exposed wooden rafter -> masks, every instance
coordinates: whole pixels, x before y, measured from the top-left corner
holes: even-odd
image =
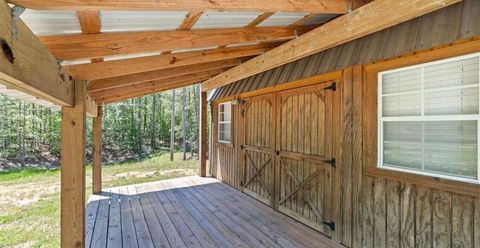
[[[178,28],[178,30],[190,30],[195,24],[201,16],[203,13],[203,11],[192,11],[194,12],[189,12],[181,24]]]
[[[283,0],[257,1],[259,0],[237,0],[233,1],[229,0],[164,0],[160,1],[156,0],[138,0],[134,1],[126,0],[111,0],[107,1],[101,0],[6,0],[10,3],[32,9],[55,10],[177,10],[200,11],[210,10],[219,11],[247,11],[270,12],[280,11],[285,12],[305,12],[328,13],[346,13],[347,9],[344,0]]]
[[[84,10],[82,11],[77,11],[77,16],[78,16],[81,27],[82,33],[87,34],[95,34],[100,33],[101,26],[100,23],[99,11],[97,10]]]
[[[189,86],[199,83],[211,77],[210,75],[192,79],[188,79],[184,81],[171,81],[167,83],[155,86],[144,88],[140,90],[136,90],[131,92],[132,93],[125,92],[118,94],[102,98],[97,98],[96,101],[102,103],[112,103],[122,101],[129,99],[143,96],[174,89],[177,88]]]
[[[126,75],[109,78],[101,79],[90,81],[87,88],[90,95],[93,92],[127,86],[150,81],[174,77],[195,73],[207,71],[215,69],[220,69],[231,68],[239,64],[240,64],[240,59],[231,59],[229,60],[224,60],[204,63],[198,64],[158,70],[145,72]]]
[[[85,34],[97,34],[101,32],[100,12],[97,10],[83,10],[81,11],[77,11],[77,15],[81,26],[82,33]],[[103,61],[103,60],[102,56],[98,58],[93,58],[92,57],[91,62],[95,63]]]
[[[92,64],[84,64],[67,66],[66,68],[74,78],[85,80],[91,80],[103,78],[107,78],[124,75],[143,72],[175,67],[216,61],[254,56],[262,54],[278,44],[260,44],[256,45],[238,47],[226,48],[187,52],[168,54],[119,60],[108,61]]]
[[[89,94],[95,99],[104,98],[112,96],[127,95],[133,94],[139,92],[144,92],[149,89],[153,89],[162,88],[166,86],[175,86],[179,84],[176,82],[182,82],[187,81],[196,83],[200,82],[205,79],[219,74],[226,70],[225,68],[219,68],[206,71],[198,72],[189,74],[149,81],[136,83],[113,88],[95,91]],[[184,85],[178,86],[183,87]]]
[[[71,60],[89,58],[95,58],[113,55],[129,54],[170,50],[200,48],[254,42],[267,42],[288,40],[293,38],[312,29],[312,27],[264,27],[260,28],[242,28],[190,30],[146,32],[123,32],[115,33],[85,34],[54,36],[48,36],[40,37],[40,39],[45,45],[58,59]]]
[[[313,13],[309,14],[298,20],[291,24],[289,25],[292,26],[297,26],[302,25],[307,21],[311,19],[317,15],[317,13]]]
[[[399,0],[395,1],[385,0],[376,0],[359,8],[348,14],[337,18],[298,38],[290,41],[270,51],[244,63],[203,83],[202,90],[206,91],[215,88],[230,84],[242,79],[313,54],[389,27],[458,2],[462,0],[433,0],[429,1],[419,0]]]
[[[275,13],[276,12],[264,12],[251,22],[244,27],[255,27],[259,24],[267,19]]]

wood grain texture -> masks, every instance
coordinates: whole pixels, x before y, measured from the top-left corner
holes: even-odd
[[[393,181],[387,181],[386,190],[385,188],[386,194],[386,243],[386,247],[399,247],[400,245],[399,235],[400,231],[400,195],[399,190],[400,186],[399,182]]]
[[[353,68],[350,68],[343,71],[342,86],[343,93],[342,96],[342,104],[341,109],[342,117],[341,121],[342,129],[342,174],[341,178],[349,178],[353,179],[353,144],[352,127],[355,125],[352,122],[353,114],[352,116],[353,84]],[[353,205],[353,197],[352,193],[353,187],[353,180],[342,180],[341,187],[342,187],[341,198],[342,226],[343,226],[341,239],[343,244],[350,247],[352,242],[352,231],[353,233],[352,219],[354,206]]]
[[[387,243],[386,244],[387,215],[387,211],[386,207],[387,207],[386,199],[387,181],[383,179],[375,179],[374,184],[374,247],[386,247]]]
[[[360,65],[353,68],[352,105],[352,150],[352,207],[353,211],[352,216],[352,243],[351,247],[358,247],[362,246],[362,232],[365,209],[362,196],[363,194],[363,185],[364,181],[363,172],[363,153],[362,155],[363,137],[362,131],[363,125],[363,69]]]
[[[12,24],[11,9],[3,0],[0,4],[0,40],[2,40],[2,51],[10,51],[13,59],[11,63],[4,52],[0,57],[0,79],[5,86],[57,104],[61,106],[72,106],[74,102],[74,86],[72,81],[70,81],[68,74],[64,73],[54,56],[40,43],[38,39],[30,30],[21,19],[17,20],[15,24],[17,32],[17,40],[13,39],[12,32],[13,22]]]
[[[473,215],[474,221],[474,227],[473,238],[474,236],[473,245],[474,247],[480,245],[480,198],[476,197],[475,197],[473,201],[474,201],[474,217]]]
[[[304,225],[260,203],[213,178],[203,178],[195,176],[115,188],[102,197],[92,196],[87,206],[97,206],[98,210],[92,216],[92,221],[99,224],[111,223],[115,221],[121,223],[118,227],[121,235],[117,236],[123,240],[123,247],[293,247],[317,247],[321,248],[334,247],[340,247],[329,239]],[[113,230],[111,226],[93,226],[86,231],[99,240],[86,247],[114,247],[119,240],[107,238],[107,231]]]
[[[124,95],[133,94],[137,92],[142,92],[146,89],[163,88],[167,86],[174,86],[178,85],[179,88],[183,85],[178,82],[191,81],[197,83],[207,78],[217,75],[226,70],[223,67],[218,69],[213,69],[199,72],[176,76],[141,82],[130,84],[123,85],[119,85],[119,87],[114,87],[105,89],[101,89],[96,91],[90,91],[89,94],[92,98],[96,99],[101,98],[106,98],[110,96],[120,96]]]
[[[81,9],[116,10],[152,10],[203,11],[207,10],[222,11],[255,11],[259,12],[270,11],[297,12],[336,13],[343,13],[347,12],[347,7],[342,0],[310,0],[302,1],[274,0],[267,2],[261,2],[254,0],[242,0],[234,1],[220,0],[214,1],[202,0],[198,1],[186,0],[169,0],[165,1],[147,0],[138,0],[134,2],[123,0],[113,0],[107,1],[95,0],[91,1],[79,0],[71,0],[67,1],[57,0],[7,0],[11,3],[33,9],[54,10],[77,10]]]
[[[432,193],[433,204],[432,209],[432,237],[433,247],[441,247],[450,246],[451,242],[451,216],[452,212],[451,203],[451,194],[447,192],[442,192],[435,189]]]
[[[187,75],[188,74],[203,72],[211,70],[225,68],[229,68],[239,64],[240,61],[237,59],[232,59],[230,60],[226,60],[210,62],[193,65],[186,66],[182,66],[166,69],[162,69],[158,70],[132,74],[108,78],[94,80],[89,82],[87,88],[88,89],[90,96],[92,92],[126,86],[130,86],[136,84],[150,81]]]
[[[246,27],[251,28],[256,26],[267,19],[275,13],[276,12],[264,12],[244,27]]]
[[[72,107],[62,107],[61,128],[61,210],[60,216],[61,222],[61,243],[63,247],[83,247],[85,240],[85,156],[86,134],[86,85],[81,81],[75,81],[75,105]]]
[[[452,247],[474,247],[474,242],[473,238],[474,230],[474,226],[473,226],[475,219],[473,202],[473,198],[469,196],[465,196],[454,194],[452,194],[452,221],[451,225],[452,229]]]
[[[92,166],[92,188],[93,194],[99,194],[102,190],[102,132],[102,119],[103,115],[102,106],[98,106],[97,117],[92,118],[92,153],[93,157]]]
[[[171,81],[167,83],[163,80],[154,81],[151,86],[145,87],[140,89],[136,89],[127,91],[123,91],[117,94],[114,94],[103,97],[99,97],[94,100],[100,103],[110,103],[122,101],[124,100],[157,93],[165,91],[179,88],[193,85],[205,80],[212,76],[207,73],[207,74],[199,77],[189,76],[184,77],[185,80]]]
[[[302,34],[310,30],[310,27],[259,27],[255,28],[206,29],[168,31],[121,32],[115,33],[85,34],[80,34],[56,36],[44,36],[38,37],[41,41],[57,59],[70,60],[101,57],[126,54],[153,52],[180,49],[187,49],[212,47],[253,42],[268,42],[285,40],[289,40],[295,38],[296,34]]]
[[[88,64],[72,65],[65,67],[75,79],[91,80],[103,78],[107,78],[125,75],[163,69],[173,68],[181,66],[189,66],[204,63],[249,57],[260,54],[267,51],[273,47],[272,44],[261,44],[248,46],[227,48],[188,52],[183,52],[136,58],[101,62]]]
[[[200,137],[200,148],[199,152],[200,162],[200,176],[205,177],[206,175],[207,146],[207,93],[202,91],[200,95],[200,126],[199,124],[200,131],[199,129]]]
[[[81,26],[82,32],[82,33],[87,34],[93,34],[100,33],[101,28],[100,17],[100,11],[96,10],[90,10],[86,11],[84,10],[82,11],[77,11],[77,15]]]
[[[400,202],[399,206],[400,216],[400,222],[399,239],[400,247],[404,247],[406,248],[411,247],[415,247],[415,220],[416,210],[415,212],[416,187],[413,185],[404,183],[400,183]]]
[[[178,28],[178,30],[187,30],[191,29],[202,15],[205,12],[201,11],[192,11],[194,12],[189,12]]]

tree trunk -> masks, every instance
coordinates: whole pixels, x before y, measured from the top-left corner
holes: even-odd
[[[174,159],[174,155],[175,143],[174,145],[175,133],[174,129],[175,127],[175,89],[173,89],[172,92],[172,109],[171,122],[171,126],[170,130],[171,134],[170,141],[170,160],[173,161]]]
[[[143,131],[142,125],[143,121],[142,116],[142,98],[140,97],[137,102],[138,106],[137,107],[138,112],[137,115],[137,131],[138,129],[137,136],[138,134],[137,141],[137,154],[138,154],[142,151]]]
[[[150,142],[152,150],[156,150],[156,94],[153,95],[152,104],[152,113],[150,131]]]
[[[185,105],[186,95],[185,88],[183,88],[182,91],[182,140],[183,156],[183,160],[186,160],[186,130],[185,113]]]
[[[198,125],[196,126],[199,127],[200,125],[200,116],[199,114],[201,106],[200,101],[201,101],[200,96],[200,85],[196,85],[195,89],[196,103],[198,103],[198,105],[196,105],[195,112],[195,118]],[[200,133],[196,131],[199,131],[197,127],[195,134],[196,140],[196,149],[198,152],[197,160],[199,160],[200,154],[199,155],[200,147],[200,143],[199,145],[200,140],[199,137]]]

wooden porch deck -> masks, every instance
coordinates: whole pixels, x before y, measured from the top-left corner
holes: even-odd
[[[214,178],[186,177],[177,179],[109,189],[100,195],[92,196],[87,206],[86,213],[86,234],[85,247],[229,247],[339,247],[333,241],[314,230],[276,211]]]

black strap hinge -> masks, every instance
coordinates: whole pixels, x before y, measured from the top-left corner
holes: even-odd
[[[336,167],[336,160],[337,159],[333,158],[329,160],[324,160],[323,162],[328,164],[332,166],[332,167]]]
[[[334,82],[329,86],[324,88],[324,90],[329,90],[336,91],[336,82]]]
[[[331,221],[332,222],[328,222],[322,221],[321,223],[324,225],[328,226],[332,231],[335,231],[335,222]]]

